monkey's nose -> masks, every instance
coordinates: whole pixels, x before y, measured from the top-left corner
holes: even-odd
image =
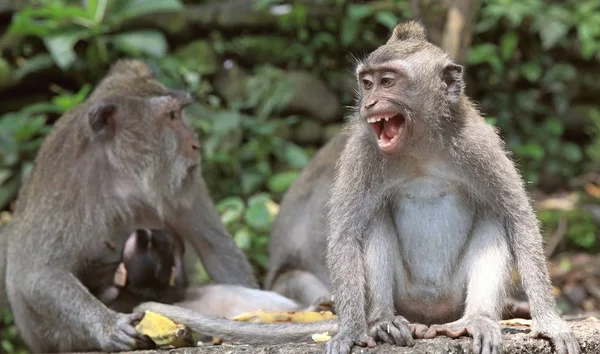
[[[374,100],[365,104],[365,108],[371,108],[377,104],[378,100]]]

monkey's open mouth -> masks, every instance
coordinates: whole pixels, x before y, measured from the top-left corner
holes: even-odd
[[[375,131],[380,149],[385,151],[394,148],[400,141],[404,131],[406,119],[401,113],[386,113],[372,116],[367,119],[368,122]]]

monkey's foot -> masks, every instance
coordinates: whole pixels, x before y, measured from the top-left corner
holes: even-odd
[[[143,313],[125,314],[120,313],[116,315],[111,323],[107,323],[104,328],[104,332],[100,339],[100,345],[103,351],[107,352],[120,351],[129,351],[139,349],[151,349],[155,348],[155,345],[149,338],[138,333],[135,328],[135,324],[141,320],[144,315]]]
[[[340,332],[327,342],[326,349],[326,354],[350,354],[351,350],[355,345],[363,347],[367,347],[371,348],[375,347],[376,343],[374,339],[370,336],[365,333],[359,334],[358,335],[346,332]]]
[[[314,306],[315,311],[319,312],[322,311],[330,311],[334,314],[333,297],[331,296],[323,296],[321,297],[320,297],[315,301]]]
[[[472,338],[473,352],[476,354],[499,354],[501,349],[502,337],[499,323],[488,317],[480,316],[475,316],[471,317],[465,317],[457,321],[441,325],[431,325],[423,337],[427,339],[433,338],[439,335],[444,335],[453,339],[469,334]]]
[[[415,343],[412,334],[414,329],[404,317],[400,316],[397,316],[390,319],[381,321],[378,322],[369,329],[369,335],[380,341],[401,346],[407,346],[412,347]]]
[[[580,354],[580,348],[578,343],[568,324],[561,319],[557,320],[547,321],[536,321],[530,334],[531,337],[536,338],[542,338],[550,340],[557,354]],[[548,324],[558,324],[549,326],[548,328]]]

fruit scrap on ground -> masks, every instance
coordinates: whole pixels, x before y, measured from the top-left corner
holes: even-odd
[[[177,347],[176,348],[194,345],[190,331],[183,324],[177,324],[169,319],[159,314],[150,311],[146,311],[144,317],[136,326],[136,331],[141,334],[147,336],[160,347],[167,346]]]
[[[238,321],[256,323],[277,323],[286,322],[299,323],[314,322],[330,320],[334,320],[336,317],[331,311],[313,312],[265,312],[262,310],[258,310],[253,312],[243,313],[232,318],[233,320]]]

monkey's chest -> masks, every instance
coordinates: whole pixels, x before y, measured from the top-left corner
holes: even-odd
[[[412,281],[416,286],[433,287],[438,288],[455,284],[460,280],[454,278],[454,272],[460,261],[460,256],[468,242],[474,221],[475,209],[459,191],[451,185],[442,183],[433,179],[417,180],[396,197],[392,213],[395,232],[399,245],[398,256],[402,259],[400,271],[410,275]]]

